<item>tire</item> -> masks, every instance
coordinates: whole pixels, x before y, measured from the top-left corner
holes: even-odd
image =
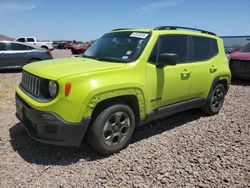
[[[76,52],[78,51],[71,49],[72,54],[74,54],[74,55],[78,53]]]
[[[78,55],[82,53],[84,53],[80,50],[79,50],[75,53],[78,54]]]
[[[201,108],[203,112],[204,112],[209,115],[213,115],[218,114],[220,110],[223,105],[226,92],[225,87],[224,88],[223,84],[218,84],[214,86],[214,87],[210,93],[207,100],[206,104]]]
[[[122,104],[116,104],[105,109],[98,114],[93,123],[88,131],[86,136],[88,144],[92,147],[91,148],[99,153],[107,155],[107,154],[111,154],[119,151],[127,146],[132,135],[135,127],[135,117],[133,112],[129,106]]]

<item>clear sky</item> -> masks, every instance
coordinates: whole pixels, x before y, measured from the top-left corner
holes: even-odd
[[[87,40],[95,39],[115,28],[152,28],[162,25],[173,25],[195,27],[207,30],[211,30],[219,35],[250,35],[250,0],[90,0],[0,0],[0,34],[4,34],[11,37],[26,36],[35,36],[41,39],[52,39],[56,40],[65,39],[71,40],[73,39],[86,41]]]

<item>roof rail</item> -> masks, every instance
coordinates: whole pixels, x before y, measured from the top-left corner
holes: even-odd
[[[131,30],[133,28],[116,28],[118,29],[113,29],[112,31],[125,30]]]
[[[212,32],[204,30],[193,28],[188,27],[174,26],[160,26],[153,29],[156,30],[174,30],[181,29],[186,30],[199,31],[199,32],[208,34],[216,36],[216,34]]]

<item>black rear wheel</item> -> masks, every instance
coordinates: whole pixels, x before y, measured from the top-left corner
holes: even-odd
[[[218,114],[220,110],[223,105],[225,94],[225,86],[224,88],[223,84],[217,84],[210,93],[208,97],[207,102],[202,108],[203,111],[209,115],[211,115]]]

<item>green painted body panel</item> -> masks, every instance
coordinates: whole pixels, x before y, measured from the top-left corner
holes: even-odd
[[[77,123],[81,121],[85,118],[90,117],[94,109],[99,102],[119,96],[133,95],[137,98],[139,106],[139,113],[142,120],[146,118],[146,115],[159,107],[193,98],[207,98],[209,91],[215,78],[225,79],[230,83],[231,76],[227,59],[225,54],[222,40],[215,36],[194,32],[174,30],[152,30],[151,37],[141,55],[136,61],[129,63],[107,62],[84,58],[71,58],[51,60],[33,63],[25,66],[23,70],[40,77],[57,81],[59,85],[59,92],[57,97],[51,101],[44,103],[38,102],[27,95],[17,86],[16,92],[19,96],[32,107],[38,110],[48,112],[53,112],[57,114],[67,122]],[[219,54],[208,61],[197,63],[191,63],[179,64],[162,68],[158,68],[154,65],[147,62],[151,52],[159,36],[169,34],[183,34],[210,37],[218,40]],[[71,82],[71,91],[68,97],[64,97],[65,84]],[[149,32],[150,30],[137,30],[135,31]],[[123,31],[114,31],[118,33]],[[212,68],[217,71],[211,71]]]

